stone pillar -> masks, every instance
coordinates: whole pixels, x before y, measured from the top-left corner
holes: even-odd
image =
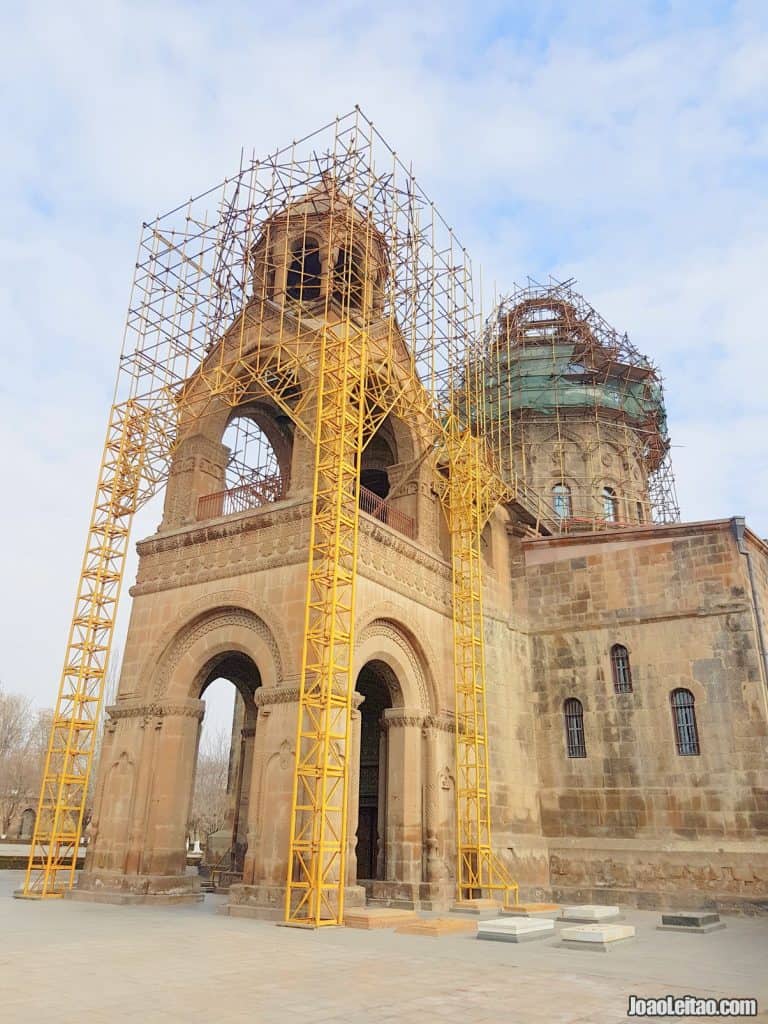
[[[127,700],[110,709],[110,722],[100,770],[97,813],[94,817],[88,861],[73,894],[74,898],[120,902],[184,902],[201,898],[198,878],[187,876],[185,840],[194,782],[195,758],[204,706],[201,700],[182,699],[169,703],[160,702],[144,705]],[[106,819],[102,819],[104,807],[109,809]]]
[[[425,750],[424,819],[425,847],[425,880],[429,883],[443,883],[448,877],[448,871],[444,860],[440,853],[439,831],[440,827],[440,771],[438,743],[440,731],[448,731],[453,729],[453,723],[445,716],[430,715],[425,720],[424,728]]]
[[[386,880],[420,885],[422,877],[422,791],[421,750],[424,713],[417,709],[391,708],[384,711],[382,723],[387,732],[387,798],[385,859],[386,863]]]
[[[196,434],[183,440],[176,451],[170,470],[166,493],[161,529],[167,529],[195,521],[197,514],[198,497],[220,491],[225,487],[225,471],[227,459],[227,451],[221,443],[213,441],[201,434]]]
[[[231,886],[229,896],[229,911],[232,916],[254,917],[277,920],[283,918],[289,853],[291,805],[296,755],[295,744],[299,703],[299,686],[260,687],[255,694],[257,713],[248,809],[248,845],[244,862],[243,883]],[[349,754],[350,786],[352,790],[355,767],[359,771],[359,712],[354,712]],[[364,890],[355,886],[354,880],[347,883],[346,906],[364,904]],[[354,820],[358,808],[355,801]],[[350,837],[348,833],[348,857]]]
[[[162,721],[156,724],[155,753],[151,801],[147,821],[147,839],[143,861],[143,870],[152,875],[183,875],[186,870],[185,838],[193,794],[196,757],[204,705],[201,700],[191,700],[187,703],[164,707],[158,716]]]
[[[268,888],[276,907],[279,896],[278,890],[283,891],[287,874],[291,803],[295,757],[295,742],[299,701],[299,686],[259,687],[254,698],[258,710],[254,735],[247,822],[247,850],[244,863],[244,884]]]
[[[243,727],[241,734],[241,746],[238,764],[238,779],[234,818],[232,825],[232,844],[234,852],[234,871],[242,871],[243,861],[247,845],[248,813],[252,773],[255,731],[255,727]]]
[[[347,801],[347,842],[346,865],[346,886],[355,886],[357,882],[357,861],[356,854],[359,806],[360,758],[361,732],[361,713],[359,709],[365,698],[355,691],[352,696],[352,710],[350,734],[350,749],[348,759],[349,771]]]

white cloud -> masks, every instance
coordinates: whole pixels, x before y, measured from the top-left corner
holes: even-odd
[[[768,14],[760,2],[732,5],[726,17],[715,4],[633,5],[631,14],[611,3],[517,5],[485,3],[371,5],[350,1],[276,8],[258,4],[40,3],[4,13],[6,48],[0,79],[10,112],[0,176],[3,379],[0,383],[0,442],[4,454],[3,567],[12,584],[3,590],[4,683],[47,703],[57,679],[114,375],[140,223],[231,173],[243,147],[265,153],[359,103],[417,174],[482,268],[486,296],[529,274],[575,276],[586,297],[658,363],[666,376],[683,513],[693,519],[745,513],[758,532],[768,533],[764,383],[768,366],[763,309],[768,217],[764,186],[768,146]],[[136,537],[155,528],[157,512],[140,516]]]

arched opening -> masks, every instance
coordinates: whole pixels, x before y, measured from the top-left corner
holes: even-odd
[[[381,499],[386,499],[390,492],[389,468],[396,463],[396,459],[394,439],[389,436],[385,428],[381,428],[374,436],[364,450],[361,459],[360,485]]]
[[[615,693],[631,693],[633,688],[629,652],[625,646],[620,644],[614,644],[611,648],[611,661],[614,689]]]
[[[322,269],[319,244],[316,239],[309,237],[298,239],[293,245],[291,251],[291,262],[286,275],[286,293],[288,297],[297,301],[312,301],[320,298]]]
[[[602,501],[603,517],[606,522],[617,522],[618,518],[618,499],[615,490],[609,486],[605,486],[602,490]]]
[[[383,727],[382,717],[385,710],[392,707],[391,690],[387,680],[393,673],[383,662],[371,661],[366,664],[358,675],[356,689],[365,698],[360,708],[361,720],[357,845],[356,850],[358,880],[382,880],[385,876],[386,805],[387,801],[387,734]]]
[[[586,750],[583,714],[583,704],[576,698],[568,698],[564,703],[564,716],[568,758],[583,758],[587,757]]]
[[[254,700],[255,691],[262,684],[259,671],[251,659],[244,654],[232,652],[216,658],[214,664],[207,667],[199,693],[205,704],[205,711],[199,734],[193,791],[188,826],[189,841],[193,856],[200,852],[202,872],[210,877],[215,885],[225,885],[241,876],[247,845],[248,802],[257,709]]]
[[[222,436],[222,443],[228,451],[225,473],[225,490],[201,496],[198,502],[197,519],[202,520],[237,513],[278,501],[286,496],[290,482],[293,435],[293,426],[288,416],[264,402],[250,404],[237,409],[231,418]]]
[[[332,298],[343,307],[358,310],[362,308],[364,293],[364,262],[361,252],[355,247],[349,250],[340,247],[334,268]]]
[[[561,482],[552,487],[553,506],[555,514],[559,519],[568,519],[572,517],[573,513],[572,509],[571,490],[567,484]]]
[[[695,698],[692,692],[685,688],[679,688],[672,691],[670,695],[676,744],[678,754],[682,756],[694,756],[700,754],[699,739],[695,708]]]
[[[31,807],[24,810],[21,816],[18,837],[20,840],[25,841],[31,840],[34,832],[35,818],[35,812]]]

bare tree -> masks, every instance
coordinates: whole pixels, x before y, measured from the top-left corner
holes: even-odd
[[[30,700],[22,695],[5,693],[0,690],[0,836],[5,837],[23,805],[35,800],[39,789],[47,746],[47,730],[50,720],[50,712],[33,712]]]
[[[229,799],[227,789],[229,769],[229,759],[230,737],[227,731],[220,730],[215,732],[203,732],[198,758],[194,793],[190,818],[188,825],[191,833],[197,833],[206,838],[223,827],[226,823]]]

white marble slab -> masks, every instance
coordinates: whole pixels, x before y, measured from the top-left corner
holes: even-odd
[[[481,921],[478,927],[477,938],[518,943],[554,935],[554,920],[535,918],[518,918],[506,917],[501,919]]]
[[[587,924],[561,928],[560,937],[564,945],[570,948],[578,948],[602,950],[606,950],[612,946],[635,937],[635,927],[630,925],[602,924]]]
[[[616,920],[620,918],[620,908],[616,906],[592,905],[576,905],[563,907],[560,920],[578,923],[596,923]]]

